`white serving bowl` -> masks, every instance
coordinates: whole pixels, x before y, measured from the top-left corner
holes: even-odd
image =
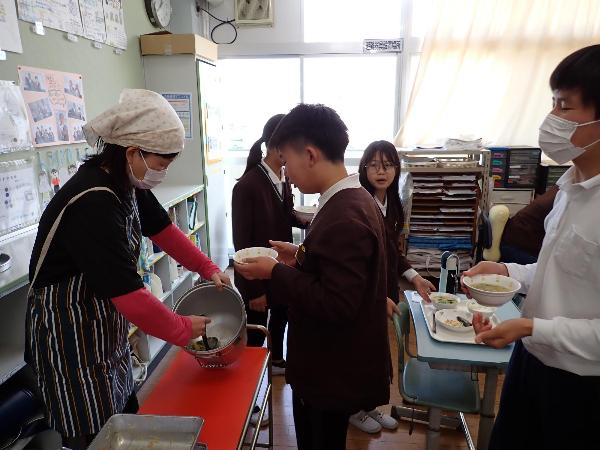
[[[255,258],[260,256],[264,256],[269,257],[276,259],[278,255],[277,251],[271,248],[261,247],[252,247],[248,248],[242,249],[234,253],[233,259],[236,263],[241,264],[245,264],[245,259],[250,258]]]
[[[496,307],[492,307],[486,306],[479,304],[475,299],[469,299],[466,304],[467,308],[472,314],[477,313],[481,314],[482,317],[486,318],[490,318],[494,314],[497,309]]]
[[[311,222],[314,217],[317,211],[317,206],[297,206],[294,208],[296,217],[300,220],[304,222]]]
[[[463,325],[459,326],[453,326],[445,322],[448,320],[457,321],[457,317],[459,316],[467,320],[472,323],[472,319],[473,317],[471,313],[464,311],[444,309],[435,312],[435,319],[438,325],[450,331],[460,333],[464,333],[473,331],[473,325],[467,327]]]
[[[468,288],[472,297],[481,305],[492,307],[498,307],[510,301],[521,288],[521,284],[516,280],[512,278],[500,275],[493,275],[488,274],[484,275],[476,275],[472,277],[467,276],[463,277],[463,282]],[[483,290],[474,286],[482,283],[490,284],[502,287],[509,290],[504,292],[495,292]]]
[[[448,309],[455,309],[460,301],[458,297],[452,294],[435,292],[428,295],[432,303],[437,310]],[[445,299],[452,301],[454,303],[441,303],[440,300]]]

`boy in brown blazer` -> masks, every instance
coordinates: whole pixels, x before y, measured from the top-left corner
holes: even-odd
[[[299,450],[344,450],[349,416],[358,410],[389,403],[390,363],[387,323],[385,234],[382,217],[368,192],[360,185],[357,174],[348,176],[344,163],[344,155],[348,140],[347,128],[334,109],[321,105],[300,104],[284,117],[271,138],[270,144],[278,148],[291,181],[304,193],[320,193],[319,207],[302,246],[275,241],[271,242],[279,254],[279,262],[267,257],[256,258],[248,264],[236,265],[236,270],[247,279],[270,279],[274,297],[288,305],[288,347],[286,377],[293,390],[294,419]]]

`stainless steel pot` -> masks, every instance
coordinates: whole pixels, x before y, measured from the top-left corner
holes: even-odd
[[[223,291],[218,291],[214,284],[205,283],[194,287],[185,293],[175,306],[174,311],[182,315],[204,315],[211,319],[211,323],[207,325],[207,336],[219,339],[219,348],[206,351],[200,351],[194,350],[188,346],[183,349],[193,355],[202,367],[215,368],[224,367],[236,361],[239,357],[247,343],[246,316],[244,304],[239,294],[232,287],[224,286]]]

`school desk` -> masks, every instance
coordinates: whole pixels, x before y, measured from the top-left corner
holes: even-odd
[[[514,345],[513,344],[501,349],[496,349],[483,345],[457,344],[436,341],[430,336],[420,304],[422,298],[414,291],[405,291],[405,296],[409,305],[416,335],[417,353],[417,359],[428,363],[433,369],[449,369],[485,373],[485,379],[484,392],[481,404],[477,444],[477,450],[487,450],[495,416],[495,402],[497,381],[499,372],[507,367]],[[502,321],[520,317],[521,313],[512,301],[497,309],[496,314]]]

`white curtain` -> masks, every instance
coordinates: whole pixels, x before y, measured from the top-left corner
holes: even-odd
[[[571,52],[579,48],[600,42],[600,0],[432,0],[431,23],[424,45],[404,120],[395,139],[396,146],[405,146],[441,144],[447,137],[474,136],[496,145],[537,145],[538,127],[551,108],[551,94],[548,83],[550,75],[558,63]]]

